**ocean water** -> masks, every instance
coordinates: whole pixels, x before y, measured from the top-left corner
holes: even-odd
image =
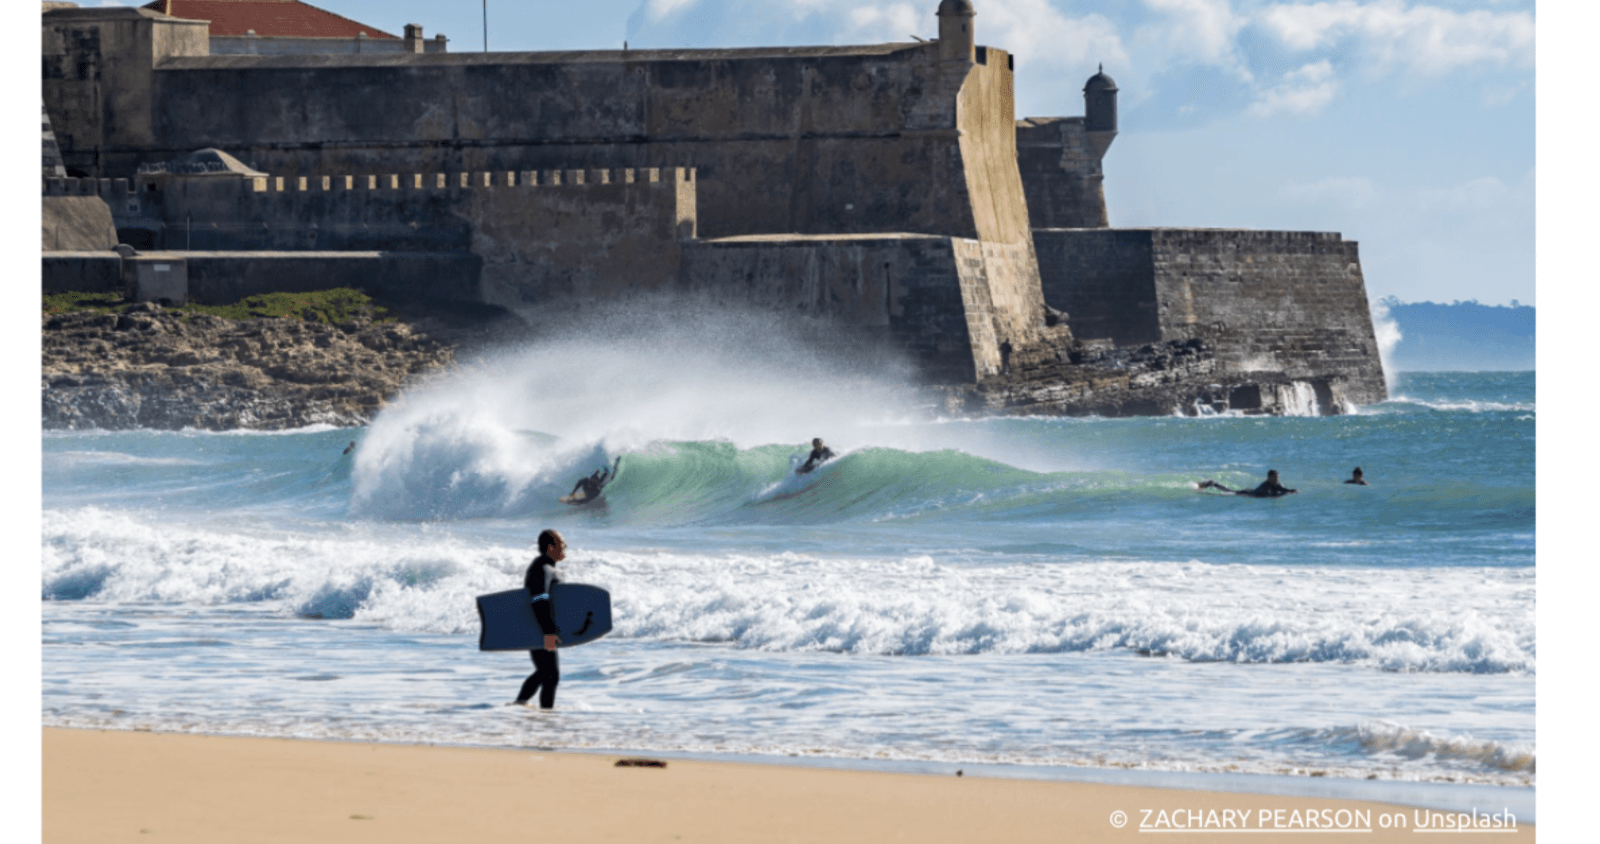
[[[1077,770],[1252,774],[1517,787],[1535,784],[1535,402],[1533,373],[1399,374],[1390,401],[1342,417],[959,420],[930,415],[884,378],[814,359],[735,360],[708,345],[636,356],[568,343],[502,351],[409,391],[364,429],[286,432],[46,432],[43,436],[43,723],[59,726],[890,763],[963,765],[1015,772]],[[505,707],[532,666],[525,654],[477,652],[474,595],[517,587],[542,527],[561,529],[571,547],[564,577],[611,590],[617,627],[607,639],[564,652],[557,710]],[[555,502],[577,479],[620,455],[620,472],[601,503],[578,509]],[[1197,480],[1254,486],[1271,467],[1299,494],[1272,501],[1200,493]],[[815,435],[841,455],[804,478],[791,473]],[[1371,486],[1341,484],[1359,464]]]

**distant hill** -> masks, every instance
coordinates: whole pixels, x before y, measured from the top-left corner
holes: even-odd
[[[1375,321],[1382,322],[1381,313],[1384,308],[1401,333],[1401,339],[1392,352],[1389,363],[1397,371],[1518,371],[1535,369],[1535,308],[1514,303],[1510,306],[1489,306],[1473,301],[1444,304],[1431,302],[1405,303],[1391,297],[1374,303]]]

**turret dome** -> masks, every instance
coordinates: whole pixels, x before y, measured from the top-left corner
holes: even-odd
[[[1107,91],[1114,92],[1118,90],[1116,84],[1112,78],[1103,72],[1103,65],[1101,65],[1098,72],[1087,81],[1084,91],[1085,95],[1098,91]]]
[[[976,14],[971,0],[942,0],[936,14],[941,17],[957,15],[970,17]]]

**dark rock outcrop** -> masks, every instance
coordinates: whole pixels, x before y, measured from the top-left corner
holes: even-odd
[[[1007,369],[1001,375],[945,391],[945,411],[977,415],[1049,415],[1113,417],[1179,415],[1191,416],[1229,412],[1251,415],[1336,414],[1350,410],[1343,379],[1326,377],[1297,380],[1277,372],[1243,372],[1231,369],[1219,360],[1215,347],[1201,338],[1119,347],[1104,341],[1079,342],[1052,361],[1034,362]]]
[[[155,304],[139,304],[121,313],[76,312],[43,316],[42,418],[45,429],[286,429],[321,423],[343,426],[364,424],[394,395],[421,376],[453,362],[454,347],[400,322],[377,324],[363,318],[334,325],[288,319],[231,320],[209,315],[172,313]]]

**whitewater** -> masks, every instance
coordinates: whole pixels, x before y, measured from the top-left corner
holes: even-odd
[[[1400,374],[1388,402],[1342,416],[1101,419],[940,417],[902,387],[904,372],[803,349],[760,327],[707,330],[631,353],[607,337],[569,337],[486,355],[401,395],[366,428],[257,432],[45,432],[43,446],[43,719],[44,725],[585,750],[611,749],[864,764],[952,765],[1026,772],[1094,771],[1241,774],[1528,789],[1535,783],[1534,373]],[[559,528],[570,546],[564,577],[611,590],[617,627],[605,640],[563,652],[558,708],[550,713],[505,706],[531,668],[526,654],[477,652],[474,596],[519,586],[538,530]],[[556,502],[578,479],[620,456],[620,471],[601,502],[577,509]],[[1198,480],[1253,487],[1271,467],[1299,493],[1272,501],[1202,493]],[[806,477],[791,471],[820,435],[840,455]],[[1342,484],[1361,465],[1371,486]]]

